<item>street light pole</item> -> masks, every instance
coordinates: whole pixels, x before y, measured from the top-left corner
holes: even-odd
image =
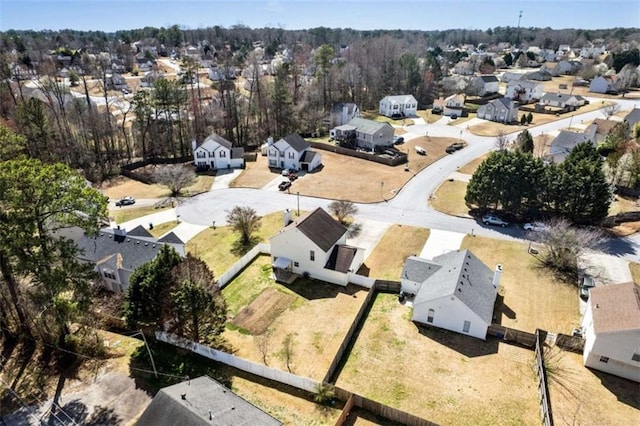
[[[384,199],[383,192],[384,181],[381,181],[380,186],[381,189],[380,190],[381,197]]]
[[[299,190],[297,193],[297,215],[300,216],[300,205]]]

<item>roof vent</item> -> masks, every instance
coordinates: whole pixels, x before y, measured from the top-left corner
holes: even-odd
[[[181,395],[181,399],[184,400],[186,400],[186,393],[182,393]]]
[[[145,246],[148,246],[148,242],[145,242]]]
[[[136,244],[140,244],[140,241],[136,241]]]

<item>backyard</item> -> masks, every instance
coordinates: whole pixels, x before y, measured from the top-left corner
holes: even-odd
[[[336,384],[359,394],[440,424],[494,425],[499,424],[539,424],[538,394],[532,365],[534,354],[531,350],[500,343],[492,339],[486,342],[466,336],[433,328],[420,329],[410,321],[411,311],[409,307],[399,304],[395,295],[379,293]]]
[[[400,165],[393,167],[325,150],[316,150],[322,155],[323,163],[321,170],[303,175],[292,184],[291,191],[300,192],[301,195],[337,199],[344,199],[356,202],[377,202],[392,198],[395,194],[409,179],[429,165],[446,155],[445,148],[459,139],[452,138],[421,137],[410,140],[399,146],[400,150],[408,153],[408,165],[409,171],[405,171],[405,165]],[[248,162],[246,168],[238,178],[232,183],[232,187],[262,188],[273,180],[281,178],[279,169],[270,170],[266,158],[259,155],[257,162]],[[420,155],[415,152],[414,146],[421,146],[427,155]],[[343,182],[350,182],[346,186]]]
[[[298,278],[292,285],[277,284],[271,277],[270,256],[259,256],[221,291],[228,305],[229,321],[227,329],[223,335],[236,350],[237,356],[260,363],[266,362],[270,366],[287,372],[287,352],[292,373],[322,381],[335,354],[366,296],[366,290],[352,285],[343,287],[311,279]],[[284,342],[288,337],[291,341],[290,350],[286,352]]]

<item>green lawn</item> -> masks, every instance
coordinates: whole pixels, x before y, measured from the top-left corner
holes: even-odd
[[[177,226],[177,222],[173,221],[169,222],[167,222],[156,225],[154,223],[154,225],[153,229],[148,231],[155,237],[158,238],[173,229]]]
[[[160,212],[163,209],[159,209],[152,206],[146,207],[133,208],[125,207],[121,209],[115,210],[111,210],[109,215],[115,222],[119,224],[141,217]]]

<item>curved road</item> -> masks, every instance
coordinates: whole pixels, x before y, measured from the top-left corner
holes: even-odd
[[[398,193],[394,198],[384,202],[369,204],[357,204],[358,209],[357,218],[389,223],[393,223],[475,234],[494,238],[521,239],[525,236],[520,227],[498,228],[487,227],[473,219],[451,216],[436,211],[429,206],[428,199],[439,185],[460,167],[494,148],[496,138],[476,136],[467,132],[465,123],[458,127],[454,126],[434,124],[418,124],[404,128],[410,133],[421,136],[427,132],[431,136],[463,137],[468,143],[468,147],[451,155],[444,157],[414,176]],[[177,212],[182,220],[189,223],[208,226],[214,222],[219,225],[225,224],[227,211],[237,205],[250,206],[260,215],[286,209],[309,211],[317,207],[326,207],[332,200],[275,192],[262,191],[257,189],[235,188],[214,190],[188,200],[178,207]],[[605,252],[637,261],[640,250],[640,237],[610,239],[605,246]],[[596,110],[527,129],[534,136],[569,127],[570,120],[591,120],[603,116],[600,111]],[[621,108],[626,109],[640,105],[638,101],[620,100]],[[509,135],[509,140],[514,140],[518,132]],[[599,102],[601,99],[593,98],[590,102]],[[371,190],[378,191],[377,186]]]

